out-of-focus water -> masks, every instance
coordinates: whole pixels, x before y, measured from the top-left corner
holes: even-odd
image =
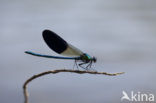
[[[115,72],[127,72],[123,75],[112,77],[106,76],[85,74],[81,75],[72,73],[62,73],[54,75],[50,75],[37,79],[29,84],[30,103],[105,103],[121,103],[120,99],[122,95],[123,90],[128,92],[132,91],[146,93],[152,93],[156,95],[156,83],[154,82],[156,77],[156,21],[156,0],[98,0],[43,0],[45,1],[37,0],[32,1],[28,0],[26,1],[17,0],[1,0],[0,3],[0,59],[0,103],[22,103],[24,99],[23,97],[22,86],[26,79],[27,79],[33,75],[44,71],[65,68],[73,68],[73,61],[58,60],[34,57],[24,54],[25,49],[40,53],[53,55],[57,55],[47,47],[42,38],[42,31],[45,29],[50,29],[57,33],[66,40],[80,49],[98,58],[97,62],[94,66],[95,70],[114,73]]]

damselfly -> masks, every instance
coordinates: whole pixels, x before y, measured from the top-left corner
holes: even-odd
[[[44,30],[42,34],[43,36],[43,38],[46,43],[49,47],[50,48],[57,53],[68,57],[55,56],[45,55],[44,55],[36,53],[29,51],[25,51],[25,53],[30,54],[36,56],[50,58],[60,59],[75,60],[75,63],[74,66],[76,63],[77,69],[78,67],[79,66],[84,69],[89,70],[87,69],[91,68],[93,61],[94,63],[96,62],[96,58],[94,57],[92,57],[86,53],[83,52],[77,48],[67,42],[55,33],[52,31],[48,30]],[[85,65],[86,64],[85,68],[83,65]]]

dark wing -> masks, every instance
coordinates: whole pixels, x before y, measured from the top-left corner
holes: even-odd
[[[80,51],[80,50],[68,43],[63,39],[55,33],[49,30],[44,30],[42,34],[44,39],[44,40],[49,47],[54,51],[59,54],[63,55],[72,56],[79,56],[83,54],[84,53]]]

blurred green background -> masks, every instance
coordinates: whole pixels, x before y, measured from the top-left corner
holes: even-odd
[[[93,56],[97,57],[97,63],[93,66],[97,71],[101,71],[113,73],[118,72],[127,72],[123,75],[113,77],[98,75],[93,75],[85,74],[81,75],[72,73],[62,73],[54,75],[48,75],[37,79],[30,83],[28,87],[30,96],[29,101],[32,103],[107,103],[120,103],[123,90],[130,94],[130,91],[146,93],[153,93],[156,97],[156,82],[155,84],[156,72],[156,0],[32,0],[0,0],[0,103],[22,103],[24,100],[22,88],[24,82],[33,75],[44,71],[65,68],[72,69],[74,61],[56,60],[54,59],[40,58],[24,54],[24,51],[29,50],[39,53],[53,55],[59,55],[49,49],[42,39],[42,31],[45,29],[49,29],[55,32],[70,43]]]

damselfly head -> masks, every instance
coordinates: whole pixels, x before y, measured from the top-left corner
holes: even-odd
[[[92,57],[94,58],[92,59],[94,63],[98,60],[97,59],[96,57]]]

